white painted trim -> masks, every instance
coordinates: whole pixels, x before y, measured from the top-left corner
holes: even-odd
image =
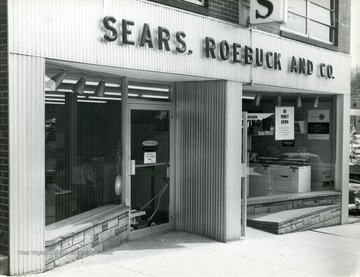
[[[349,149],[350,127],[350,95],[338,95],[336,101],[336,115],[337,113],[336,122],[336,153],[335,176],[335,183],[336,189],[342,192],[341,197],[341,224],[347,224],[349,219],[348,213],[349,195]]]
[[[44,237],[45,227],[45,132],[44,124],[45,120],[45,107],[44,103],[45,95],[44,85],[45,67],[45,59],[21,55],[9,54],[9,61],[9,185],[9,271],[11,275],[20,275],[33,272],[40,272],[44,270],[45,255],[23,254],[18,251],[45,251],[45,241]]]

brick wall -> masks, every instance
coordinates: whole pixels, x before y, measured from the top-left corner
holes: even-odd
[[[158,3],[166,5],[196,13],[212,17],[233,23],[238,23],[239,15],[238,17],[239,11],[239,0],[209,0],[205,1],[205,7],[181,0],[147,0],[149,1]]]
[[[9,202],[9,177],[8,173],[9,167],[9,151],[8,128],[8,58],[7,35],[7,0],[0,0],[0,253],[7,254],[9,245]]]
[[[233,23],[238,23],[239,21],[239,4],[238,0],[208,0],[208,3],[207,3],[209,11],[209,16],[216,18]]]
[[[257,25],[256,28],[263,31],[279,35],[282,35],[289,38],[320,47],[348,54],[350,53],[350,24],[351,4],[351,0],[335,0],[335,8],[336,12],[335,17],[335,40],[334,47],[328,44],[323,42],[286,32],[281,32],[280,27],[281,25],[277,23],[271,23],[267,24]],[[249,0],[240,0],[241,2],[240,20],[240,24],[245,25],[248,21],[250,2]]]
[[[351,4],[351,0],[341,0],[336,1],[336,9],[338,10],[338,14],[336,16],[336,25],[335,40],[339,49],[339,53],[340,52],[348,54],[350,53],[350,24]]]
[[[257,25],[256,28],[260,30],[289,38],[320,47],[349,54],[350,52],[350,22],[351,0],[335,0],[335,6],[336,12],[335,17],[335,24],[336,28],[335,35],[335,42],[333,46],[323,42],[280,30],[281,24],[275,23]],[[211,0],[207,0],[204,7],[199,6],[185,1],[177,0],[148,0],[150,1],[159,3],[190,11],[207,16],[213,17],[219,19],[233,23],[247,26],[248,22],[250,5],[250,0]],[[239,6],[239,1],[240,1],[240,9]]]

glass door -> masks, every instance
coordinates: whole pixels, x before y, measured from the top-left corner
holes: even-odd
[[[170,129],[171,123],[170,108],[167,106],[152,106],[152,105],[141,107],[132,105],[130,111],[131,155],[131,159],[129,167],[131,176],[130,185],[131,221],[131,231],[159,230],[170,228],[171,208],[171,186],[170,154],[171,144]]]

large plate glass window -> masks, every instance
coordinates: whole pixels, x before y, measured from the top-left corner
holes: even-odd
[[[311,38],[323,41],[330,43],[334,43],[335,15],[335,11],[334,0],[288,0],[288,18],[285,28],[299,34],[307,36]]]
[[[74,216],[107,204],[121,204],[121,195],[116,195],[114,186],[116,177],[121,175],[122,152],[121,139],[121,89],[118,77],[104,76],[104,73],[78,71],[70,68],[61,68],[54,65],[47,65],[45,80],[45,136],[46,208],[46,225]]]
[[[249,164],[248,168],[249,180],[249,197],[258,197],[289,194],[298,194],[319,191],[335,190],[335,178],[336,120],[336,98],[330,95],[298,95],[282,93],[253,93],[253,99],[243,99],[243,110],[247,112]]]

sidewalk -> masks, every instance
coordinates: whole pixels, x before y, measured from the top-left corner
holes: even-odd
[[[275,235],[249,228],[246,238],[240,241],[227,243],[222,243],[188,233],[175,231],[147,238],[131,241],[104,254],[91,256],[45,273],[30,275],[35,277],[62,276],[360,276],[360,223],[345,225],[283,235]]]

